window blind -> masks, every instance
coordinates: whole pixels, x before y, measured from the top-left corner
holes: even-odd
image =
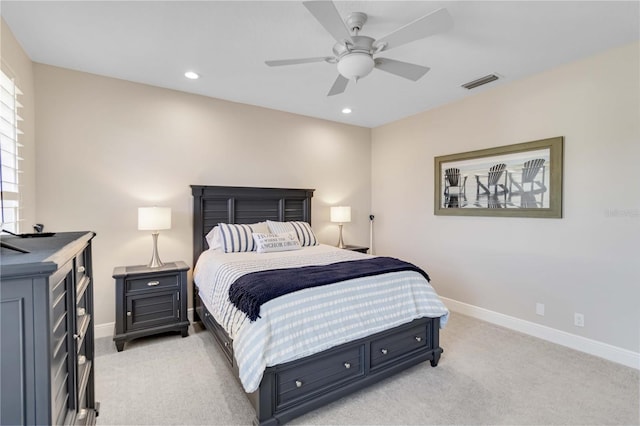
[[[19,232],[20,212],[21,205],[20,194],[20,183],[21,163],[20,150],[22,146],[19,142],[21,133],[20,126],[22,119],[17,112],[22,106],[17,99],[22,93],[16,85],[14,79],[6,75],[4,71],[0,71],[0,195],[0,201],[2,228],[12,232]]]

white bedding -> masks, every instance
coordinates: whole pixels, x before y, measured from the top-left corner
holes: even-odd
[[[373,256],[324,245],[320,245],[287,252],[261,253],[251,252],[231,253],[209,250],[202,253],[194,269],[194,278],[201,298],[208,310],[234,341],[234,352],[243,386],[248,393],[258,388],[265,368],[317,353],[343,343],[367,336],[411,321],[421,317],[441,317],[441,328],[447,323],[448,311],[427,281],[417,272],[405,271],[355,279],[319,287],[309,288],[274,299],[262,305],[259,319],[252,322],[228,300],[229,288],[237,278],[245,274],[262,270],[323,264],[368,258]]]

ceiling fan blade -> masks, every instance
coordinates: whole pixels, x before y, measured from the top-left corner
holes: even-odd
[[[346,89],[349,80],[340,74],[339,74],[327,95],[327,96],[331,96],[343,93]]]
[[[343,20],[332,1],[306,1],[302,3],[327,31],[333,36],[336,41],[341,42],[345,40],[352,41],[350,33]]]
[[[414,81],[416,81],[426,74],[431,68],[415,64],[384,58],[375,58],[375,68],[379,69],[404,78]]]
[[[447,9],[440,8],[410,23],[375,41],[376,46],[384,45],[384,51],[442,32],[446,31],[453,27],[453,20]]]
[[[309,63],[328,61],[335,59],[332,57],[312,57],[310,58],[291,59],[279,60],[273,60],[265,61],[265,64],[269,66],[276,66],[291,65]]]

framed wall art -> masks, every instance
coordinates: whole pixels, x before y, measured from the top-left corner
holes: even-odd
[[[558,218],[562,217],[563,136],[547,139],[443,156],[435,157],[435,201],[434,213],[438,215]]]

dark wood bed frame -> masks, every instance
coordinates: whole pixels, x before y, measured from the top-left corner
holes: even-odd
[[[354,392],[412,366],[428,360],[435,368],[443,351],[439,346],[439,318],[420,318],[406,324],[294,361],[270,367],[265,370],[259,389],[247,395],[256,412],[255,425],[278,425]],[[191,185],[194,205],[193,232],[193,246],[194,266],[199,256],[207,247],[205,236],[217,223],[253,223],[266,220],[283,221],[301,220],[311,223],[311,200],[314,189],[288,189],[211,186]],[[194,321],[202,321],[207,330],[211,332],[237,377],[238,370],[233,353],[233,342],[222,327],[215,321],[202,302],[194,284],[193,293]]]

